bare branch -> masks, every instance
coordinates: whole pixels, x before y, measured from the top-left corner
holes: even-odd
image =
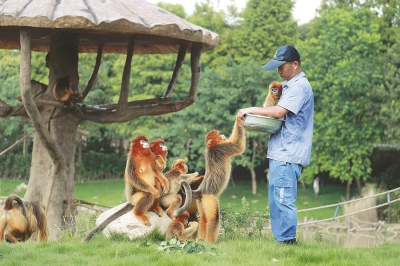
[[[97,77],[99,69],[101,62],[103,52],[103,48],[104,44],[103,43],[99,45],[97,54],[95,66],[93,70],[93,72],[89,81],[83,93],[82,92],[83,98],[84,100],[85,98],[92,88]]]
[[[134,101],[128,103],[128,107],[134,107],[151,105],[158,104],[163,104],[171,102],[171,98],[153,98],[155,99],[151,99]],[[116,104],[102,104],[104,105],[99,105],[93,106],[93,108],[97,108],[97,110],[103,110],[112,111],[117,109],[118,105]]]
[[[63,108],[66,105],[63,102],[59,101],[50,100],[40,99],[35,99],[34,101],[39,108],[39,106],[43,106],[47,105],[59,107]]]
[[[176,63],[172,77],[166,91],[165,92],[163,97],[170,97],[175,85],[181,69],[183,63],[185,58],[186,52],[186,46],[183,44],[181,44],[179,49],[178,56],[176,62]]]
[[[200,78],[200,70],[201,72],[200,63],[200,59],[201,55],[202,45],[201,43],[193,43],[192,49],[191,52],[191,73],[192,71],[191,85],[188,97],[185,100],[190,102],[187,106],[191,104],[196,100],[198,91],[198,87]]]

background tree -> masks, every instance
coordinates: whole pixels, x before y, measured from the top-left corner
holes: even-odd
[[[350,184],[355,179],[359,188],[361,188],[360,180],[369,180],[371,171],[369,158],[382,132],[379,116],[379,87],[382,82],[381,70],[382,62],[380,61],[384,48],[380,40],[378,20],[375,14],[365,8],[358,11],[334,8],[321,15],[321,19],[316,19],[313,30],[308,39],[298,44],[302,56],[307,59],[303,67],[311,77],[315,98],[315,123],[313,147],[313,158],[312,167],[306,169],[305,177],[311,179],[316,172],[327,171],[331,177],[346,181],[348,185],[347,196],[350,197]]]
[[[294,2],[290,0],[249,0],[244,10],[241,15],[240,28],[236,33],[234,43],[237,49],[235,56],[239,62],[251,60],[262,63],[271,58],[277,49],[283,45],[288,44],[294,44],[299,37],[298,26],[292,15],[292,11],[294,6]]]

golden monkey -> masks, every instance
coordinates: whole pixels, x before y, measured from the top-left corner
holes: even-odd
[[[135,217],[141,221],[146,225],[150,225],[150,221],[149,217],[145,212],[149,210],[154,204],[154,200],[160,197],[160,192],[155,187],[157,179],[161,180],[165,178],[161,171],[165,166],[165,160],[155,155],[151,152],[149,143],[147,137],[141,135],[134,139],[131,144],[130,150],[127,156],[127,160],[124,178],[125,180],[125,193],[127,200],[127,204],[121,209],[109,217],[99,225],[97,226],[88,233],[83,240],[83,242],[87,242],[92,238],[94,234],[101,231],[110,223],[124,214],[132,210]],[[166,189],[168,189],[169,184],[166,184]]]
[[[281,82],[273,81],[269,86],[269,91],[264,101],[263,106],[263,107],[274,106],[278,103],[279,100],[282,93],[282,87],[284,83],[285,82]]]
[[[183,159],[176,159],[173,163],[170,171],[165,174],[170,184],[168,193],[162,196],[160,200],[162,207],[166,208],[167,215],[171,218],[173,218],[173,212],[179,208],[182,202],[182,197],[177,193],[180,191],[182,182],[190,182],[196,178],[198,174],[197,172],[192,174],[185,174],[188,172],[188,168],[186,164]],[[189,190],[188,193],[192,193]]]
[[[174,216],[171,222],[166,231],[166,239],[168,240],[172,238],[177,237],[179,241],[184,242],[188,240],[189,241],[193,241],[197,238],[198,222],[189,222],[188,226],[186,226],[186,220],[189,216],[189,212],[184,212],[184,213],[178,216]]]
[[[199,234],[198,238],[209,242],[213,243],[217,240],[220,224],[220,212],[219,197],[225,189],[228,183],[231,173],[231,163],[232,157],[242,154],[245,149],[246,140],[242,120],[237,117],[231,135],[228,140],[216,130],[209,131],[205,138],[205,172],[204,179],[197,190],[192,191],[192,195],[196,200],[200,218],[199,225]]]
[[[92,238],[94,234],[103,230],[110,223],[121,216],[128,212],[132,210],[133,208],[132,204],[128,203],[124,206],[124,207],[116,212],[112,215],[106,219],[99,225],[93,229],[87,234],[83,240],[83,242],[87,242]],[[179,176],[177,182],[180,187],[181,183],[184,187],[185,191],[186,194],[190,194],[191,196],[191,192],[189,184],[185,181],[179,180],[181,178],[184,180],[189,180],[189,181],[197,175],[197,173],[193,173],[195,174],[186,174],[188,175],[183,174]],[[171,190],[172,189],[170,189],[167,194],[162,197],[168,197],[164,200],[166,201],[161,201],[165,204],[167,204],[171,195],[172,196],[174,195],[170,194]],[[169,171],[172,172],[176,171],[176,168],[180,168],[182,166],[175,166]],[[171,173],[167,172],[166,176],[174,175],[175,174]],[[176,211],[178,217],[183,212],[185,211],[180,212]],[[176,191],[176,188],[172,188],[174,189],[171,191]],[[175,185],[171,186],[175,187]],[[164,206],[168,207],[167,205]],[[180,165],[182,164],[177,164]]]
[[[146,225],[150,225],[149,216],[144,213],[153,206],[154,200],[160,197],[159,191],[155,188],[156,180],[161,181],[162,180],[165,190],[168,190],[169,185],[161,170],[165,168],[165,161],[161,156],[157,156],[151,152],[148,140],[145,136],[139,136],[132,142],[130,151],[128,156],[125,173],[125,193],[127,200],[133,206],[133,214]]]
[[[164,140],[160,139],[159,139],[152,141],[150,144],[150,149],[155,156],[156,156],[156,160],[158,160],[158,165],[162,166],[161,167],[157,167],[159,168],[154,170],[162,172],[166,167],[166,158],[168,153],[168,149],[166,145],[165,144]],[[159,192],[162,197],[169,189],[169,182],[167,178],[163,175],[162,174],[163,179],[156,179],[155,187]],[[156,198],[151,209],[153,211],[159,216],[161,217],[162,215],[163,210],[160,205],[160,198]]]
[[[47,225],[47,218],[45,212],[45,206],[39,202],[32,202],[22,201],[21,198],[16,195],[9,195],[6,200],[3,208],[0,209],[0,243],[4,238],[8,243],[24,242],[29,239],[34,232],[38,232],[38,238],[41,241],[46,241],[48,232]],[[8,227],[8,231],[5,232],[6,227]]]
[[[65,77],[58,79],[53,89],[53,95],[56,100],[61,101],[65,103],[65,105],[69,106],[74,102],[78,102],[80,101],[82,96],[80,95],[79,91],[74,89],[73,87],[74,79],[72,76],[65,76]]]
[[[82,101],[83,97],[79,92],[78,90],[73,88],[74,78],[71,76],[65,76],[65,77],[58,79],[56,83],[53,88],[53,95],[55,99],[55,100],[63,102],[65,106],[72,106],[73,103],[80,102]],[[56,105],[53,109],[51,114],[49,118],[48,126],[48,130],[50,133],[50,121],[53,117],[57,108],[57,106]]]

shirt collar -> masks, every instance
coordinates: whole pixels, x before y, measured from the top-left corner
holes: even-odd
[[[301,78],[306,77],[306,76],[304,72],[300,72],[291,79],[284,84],[285,89],[286,88],[292,85],[296,82]]]

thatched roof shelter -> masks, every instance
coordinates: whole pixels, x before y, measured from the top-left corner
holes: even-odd
[[[126,53],[126,48],[130,38],[135,34],[135,54],[158,54],[177,53],[181,44],[185,45],[189,51],[193,42],[202,43],[202,52],[213,48],[218,44],[219,35],[201,27],[193,24],[155,5],[144,0],[7,0],[0,0],[0,49],[20,49],[20,34],[19,27],[31,27],[31,50],[36,51],[49,52],[50,38],[52,30],[73,32],[78,35],[79,43],[79,52],[97,52],[99,43],[104,43],[103,52],[110,53]]]
[[[188,22],[171,13],[143,0],[0,0],[0,49],[20,49],[20,81],[21,105],[11,106],[0,99],[0,117],[20,116],[29,117],[35,129],[29,183],[24,199],[30,201],[42,201],[46,206],[50,234],[49,239],[58,239],[61,229],[74,226],[74,206],[68,203],[74,199],[75,139],[79,125],[85,121],[101,123],[120,123],[130,121],[138,117],[157,115],[179,111],[192,104],[197,97],[200,74],[200,58],[202,52],[213,49],[218,43],[219,38],[217,34]],[[133,54],[177,54],[175,66],[171,71],[171,78],[163,94],[151,99],[131,101],[129,95],[136,92],[129,89]],[[103,53],[122,53],[126,54],[118,103],[97,103],[90,107],[84,99],[93,90],[101,63]],[[97,52],[92,74],[83,92],[79,93],[76,89],[79,83],[78,54],[84,52]],[[48,53],[43,58],[49,71],[49,83],[43,84],[31,80],[31,51],[39,51]],[[171,96],[187,53],[190,53],[191,78],[187,96],[184,98]],[[58,92],[65,92],[72,89],[79,94],[71,104],[54,95]],[[61,85],[64,78],[70,82],[66,85]]]
[[[179,111],[190,105],[196,100],[200,76],[200,58],[202,52],[212,49],[218,44],[219,38],[217,34],[188,22],[171,13],[143,0],[0,0],[0,49],[20,49],[20,81],[21,105],[12,106],[0,100],[0,117],[20,116],[29,117],[35,129],[29,182],[24,200],[43,202],[46,206],[50,234],[49,239],[58,239],[61,228],[74,227],[74,206],[70,204],[74,197],[74,167],[75,139],[79,125],[85,121],[101,123],[120,123],[130,121],[138,117],[164,114]],[[171,78],[163,94],[151,99],[131,101],[129,95],[136,91],[129,89],[133,54],[177,54],[174,69],[171,69]],[[95,107],[87,105],[85,98],[94,89],[103,53],[122,53],[126,54],[118,103],[97,103]],[[84,52],[97,52],[92,74],[83,92],[76,91],[79,81],[78,54]],[[43,57],[49,70],[49,84],[43,84],[31,80],[31,51],[39,51],[48,53]],[[186,98],[175,99],[171,96],[187,53],[190,53],[191,82]],[[69,102],[55,95],[64,93],[73,88],[75,97]],[[66,85],[60,81],[65,79],[69,80]]]

